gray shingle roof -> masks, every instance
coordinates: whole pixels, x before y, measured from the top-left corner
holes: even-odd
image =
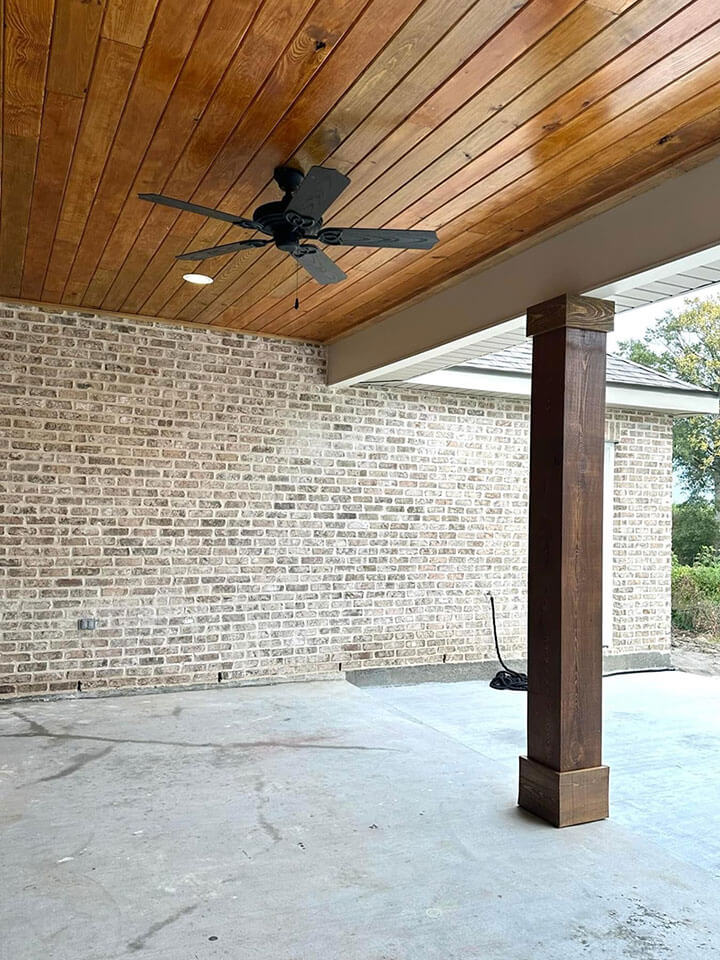
[[[607,355],[607,382],[613,384],[646,387],[657,389],[712,394],[709,390],[677,379],[640,364],[633,362],[612,354]],[[530,340],[513,347],[469,361],[464,361],[460,368],[530,376],[531,372],[532,352]]]

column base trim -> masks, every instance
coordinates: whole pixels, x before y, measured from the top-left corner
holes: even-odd
[[[523,808],[547,821],[557,827],[563,827],[605,819],[609,814],[609,767],[603,766],[560,772],[522,755],[519,759],[520,771],[518,804]]]

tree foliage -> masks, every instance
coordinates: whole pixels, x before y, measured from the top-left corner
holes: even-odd
[[[717,393],[720,389],[720,297],[693,298],[682,311],[676,314],[669,310],[647,331],[642,339],[628,340],[619,344],[619,353],[631,360],[649,366],[689,383],[707,388]],[[673,462],[692,497],[712,497],[716,515],[720,519],[720,417],[707,415],[676,419],[674,428],[673,441]]]
[[[673,506],[672,529],[672,550],[681,564],[691,565],[699,559],[703,560],[708,547],[716,543],[718,539],[719,530],[713,506],[706,502],[696,500]]]

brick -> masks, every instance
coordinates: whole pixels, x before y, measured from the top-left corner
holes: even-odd
[[[495,592],[503,651],[510,659],[523,656],[525,647],[528,403],[507,398],[433,392],[405,384],[337,389],[324,386],[324,351],[317,345],[31,308],[2,305],[0,419],[4,490],[0,506],[1,696],[86,690],[216,683],[219,671],[227,681],[289,680],[338,677],[340,668],[494,659],[486,590]],[[669,649],[671,419],[664,415],[619,409],[608,416],[608,437],[616,441],[614,525],[614,652]],[[96,631],[77,631],[79,616],[96,618]]]

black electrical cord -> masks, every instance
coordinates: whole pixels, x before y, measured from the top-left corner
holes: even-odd
[[[490,600],[493,634],[497,658],[503,669],[497,672],[490,682],[490,687],[494,689],[520,691],[528,691],[528,678],[526,674],[510,669],[503,661],[499,645],[497,631],[494,598],[489,590],[487,594]]]
[[[637,674],[663,672],[675,672],[676,668],[672,666],[666,667],[653,667],[614,671],[608,672],[603,674],[603,678],[608,677],[632,674]]]
[[[487,594],[490,600],[493,634],[496,653],[497,658],[503,669],[497,672],[489,684],[491,688],[501,690],[528,691],[528,679],[527,674],[510,669],[503,661],[499,646],[497,631],[494,598],[489,590]],[[674,672],[676,667],[654,667],[633,669],[621,671],[612,671],[603,674],[603,678],[622,675],[661,672]]]

